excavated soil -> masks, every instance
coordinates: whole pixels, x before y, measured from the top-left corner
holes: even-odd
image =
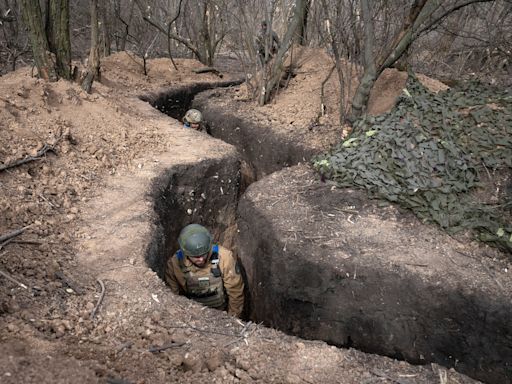
[[[0,244],[0,368],[1,383],[168,383],[219,382],[334,383],[475,383],[472,379],[437,364],[418,366],[350,349],[339,349],[320,341],[305,341],[253,322],[244,322],[172,294],[159,277],[163,259],[175,248],[173,239],[180,227],[191,221],[204,221],[224,244],[232,245],[237,231],[233,221],[238,193],[240,155],[232,145],[188,129],[138,98],[197,83],[216,83],[220,79],[212,74],[197,75],[191,70],[202,65],[192,60],[178,60],[177,72],[166,59],[151,60],[147,77],[131,54],[119,53],[102,61],[102,83],[96,82],[90,95],[64,80],[51,85],[32,77],[28,67],[0,78],[0,120],[3,133],[0,137],[0,160],[4,166],[29,155],[38,159],[0,171],[0,237],[20,228],[24,232]],[[309,130],[303,119],[295,119],[297,103],[317,96],[317,79],[305,69],[302,94],[288,100],[288,113],[273,106],[258,108],[253,104],[253,112],[296,121],[289,141],[300,140],[300,130]],[[342,127],[331,121],[332,139],[325,140],[324,134],[306,137],[326,147],[342,134]],[[222,81],[237,81],[237,76],[225,75]],[[305,102],[300,111],[305,112],[310,106]]]

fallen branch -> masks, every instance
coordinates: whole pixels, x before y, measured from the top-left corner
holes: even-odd
[[[12,282],[13,282],[20,286],[21,288],[28,289],[28,288],[26,285],[15,279],[5,272],[1,270],[0,271],[0,275],[4,276],[4,277]]]
[[[0,236],[0,243],[3,243],[19,235],[25,231],[26,229],[30,227],[30,225],[29,225],[11,232],[4,235]]]
[[[101,279],[97,279],[97,281],[99,284],[101,288],[101,291],[100,296],[96,305],[92,311],[91,314],[91,320],[94,320],[95,317],[98,309],[102,302],[106,291],[105,286],[102,280]]]
[[[12,237],[11,239],[9,239],[0,244],[0,250],[4,249],[3,248],[14,240]]]
[[[166,343],[161,346],[153,346],[148,349],[149,352],[154,353],[162,352],[163,351],[172,348],[183,346],[185,343],[168,342],[170,343]]]
[[[223,78],[223,76],[216,68],[212,67],[201,67],[203,68],[192,69],[192,73],[193,72],[197,74],[205,73],[209,73],[209,72],[214,74],[221,78]]]
[[[25,158],[17,160],[8,164],[7,164],[0,166],[0,172],[10,168],[12,168],[29,162],[41,159],[43,155],[44,155],[49,151],[54,151],[54,147],[47,144],[43,144],[45,145],[39,150],[37,152],[35,156],[26,156]]]

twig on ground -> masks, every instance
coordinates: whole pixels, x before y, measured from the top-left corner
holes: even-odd
[[[166,328],[177,329],[189,329],[202,333],[208,334],[208,333],[221,335],[226,336],[231,336],[229,337],[236,336],[236,335],[231,333],[221,332],[207,329],[203,329],[199,328],[189,325],[184,325],[186,326],[169,326]]]
[[[36,240],[18,240],[12,239],[12,242],[18,244],[31,244],[35,245],[50,244],[56,244],[56,242],[52,242],[50,241],[44,242]],[[1,246],[0,248],[1,250]]]
[[[57,271],[56,273],[55,271],[55,277],[56,277],[61,280],[61,281],[75,292],[80,295],[82,295],[84,292],[82,288],[81,288],[76,284],[67,278],[61,271]]]
[[[39,197],[45,201],[53,208],[55,208],[55,205],[47,198],[43,195],[42,194],[38,194]]]
[[[92,311],[91,314],[91,320],[94,320],[95,317],[98,309],[102,302],[106,291],[105,286],[102,280],[101,279],[97,279],[97,281],[99,284],[101,288],[101,291],[100,296],[96,305]]]
[[[241,331],[240,330],[239,336],[238,338],[224,345],[223,347],[227,347],[228,346],[236,343],[243,340],[247,342],[245,343],[248,344],[246,339],[247,339],[250,334],[252,334],[257,327],[253,327],[254,324],[250,321],[245,324],[245,325]]]
[[[210,72],[218,76],[218,77],[223,78],[223,76],[216,68],[212,67],[201,67],[203,68],[192,69],[192,73],[193,72],[197,74],[206,73]]]
[[[12,237],[11,239],[9,239],[0,244],[0,250],[4,249],[3,248],[14,240]]]
[[[0,236],[0,243],[4,243],[4,242],[21,234],[22,233],[32,225],[30,225],[19,229],[15,230],[4,235]]]
[[[1,270],[0,271],[0,275],[4,276],[7,279],[14,283],[15,283],[21,287],[21,288],[28,289],[28,288],[26,285],[15,279],[5,272]]]
[[[0,97],[0,100],[7,104],[8,104],[20,110],[26,110],[27,108],[23,106],[20,106],[2,97]]]
[[[148,351],[152,353],[156,353],[161,352],[168,349],[182,346],[186,344],[187,343],[182,342],[180,343],[172,342],[168,342],[170,343],[166,343],[161,346],[153,346],[148,349]]]
[[[54,151],[54,147],[47,144],[44,144],[42,148],[38,150],[35,156],[26,156],[25,158],[17,160],[8,164],[7,164],[0,166],[0,171],[4,171],[4,170],[18,166],[29,162],[41,159],[44,154],[49,151]]]
[[[359,212],[356,210],[346,209],[342,208],[334,207],[334,209],[340,212],[348,213],[353,214],[357,214],[358,216]]]
[[[399,384],[406,384],[406,381],[399,379],[395,379],[391,377],[384,372],[378,369],[372,369],[371,368],[370,373],[378,377],[384,378],[394,383]]]
[[[123,343],[116,347],[115,353],[119,353],[125,350],[126,349],[131,348],[134,344],[134,342],[132,341],[128,341],[124,343]]]

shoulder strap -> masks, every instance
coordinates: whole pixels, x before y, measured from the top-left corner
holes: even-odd
[[[214,259],[217,260],[219,259],[219,248],[218,244],[214,244],[212,248],[212,254],[211,259],[214,260]]]
[[[221,271],[219,265],[220,260],[219,257],[219,247],[216,243],[212,248],[212,254],[210,260],[211,266],[212,264],[211,272],[215,277],[219,277],[222,276]]]

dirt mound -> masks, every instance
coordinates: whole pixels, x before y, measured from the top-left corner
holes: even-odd
[[[267,122],[275,129],[279,129],[288,135],[298,131],[302,134],[304,126],[315,133],[309,137],[309,142],[316,143],[318,147],[329,148],[347,134],[349,128],[340,122],[340,110],[349,111],[352,98],[358,86],[358,75],[362,72],[362,68],[352,63],[346,61],[342,62],[344,93],[342,97],[340,90],[340,83],[337,71],[331,71],[334,64],[333,58],[322,48],[314,48],[294,47],[287,59],[288,67],[292,61],[293,70],[285,82],[287,87],[279,90],[276,98],[269,104],[262,106],[257,106],[252,102],[247,102],[250,97],[250,89],[245,83],[234,91],[230,90],[226,91],[230,103],[232,99],[238,101],[235,107],[251,120]],[[370,95],[368,106],[368,113],[374,115],[390,111],[405,86],[407,74],[396,69],[386,69],[377,81]],[[418,78],[426,87],[435,92],[448,88],[444,83],[420,74]],[[322,99],[322,84],[324,94]],[[322,102],[325,107],[322,112]]]

